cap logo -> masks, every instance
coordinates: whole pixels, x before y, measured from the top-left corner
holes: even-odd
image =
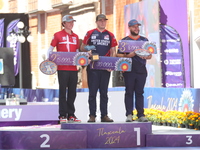
[[[71,16],[69,16],[69,19],[73,19],[73,17]]]

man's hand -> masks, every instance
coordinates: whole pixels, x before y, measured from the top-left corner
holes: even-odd
[[[148,55],[150,56],[139,56],[140,58],[145,59],[151,59],[152,58],[152,54]]]
[[[90,51],[87,52],[89,57],[91,57],[92,56],[92,52]]]
[[[130,52],[130,53],[125,56],[129,58],[136,56],[134,55],[136,55],[134,51],[132,52]]]
[[[106,70],[109,72],[110,72],[114,70],[108,69]]]

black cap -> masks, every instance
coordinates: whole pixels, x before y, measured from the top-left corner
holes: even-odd
[[[101,19],[103,19],[108,20],[104,14],[99,14],[98,16],[97,14],[96,21],[97,21]]]

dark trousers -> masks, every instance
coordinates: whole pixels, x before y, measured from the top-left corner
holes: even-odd
[[[76,92],[78,77],[78,72],[76,71],[69,71],[59,70],[58,73],[59,91],[59,115],[62,116],[68,117],[69,116],[73,116],[75,111],[74,101],[75,101],[76,96]],[[66,88],[68,88],[67,97],[66,94]]]
[[[137,111],[137,114],[138,118],[142,116],[144,116],[144,95],[143,97],[145,83],[146,81],[147,74],[141,74],[130,72],[125,72],[124,74],[123,72],[125,84],[125,100],[126,116],[130,114],[133,114],[134,104],[134,97],[133,97],[135,94],[135,107]]]
[[[96,110],[97,106],[96,105],[96,100],[97,92],[99,89],[100,97],[100,105],[101,117],[103,117],[107,115],[107,108],[108,98],[107,94],[108,90],[108,86],[110,77],[110,72],[109,72],[105,70],[94,70],[90,69],[90,66],[88,66],[87,69],[88,84],[89,90],[89,98],[88,103],[89,101],[89,106],[90,114],[88,115],[92,115],[96,117]]]

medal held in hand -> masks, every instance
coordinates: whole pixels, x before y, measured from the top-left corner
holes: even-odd
[[[90,51],[90,49],[92,53],[91,60],[94,61],[98,61],[99,59],[99,54],[94,52],[96,49],[97,48],[93,45],[88,45],[84,47],[85,50]]]
[[[146,57],[150,55],[151,53],[151,52],[145,49],[138,49],[134,51],[136,55],[140,56],[141,57]]]
[[[54,62],[47,60],[46,60],[42,62],[39,67],[41,72],[47,75],[51,75],[55,74],[57,70],[57,66]]]
[[[92,51],[92,53],[91,60],[94,61],[98,61],[99,59],[99,54]]]
[[[146,42],[142,45],[142,48],[141,49],[137,49],[133,51],[137,54],[135,55],[137,55],[141,57],[146,57],[150,55],[150,54],[154,54],[156,52],[157,54],[156,50],[157,52],[156,47],[156,45],[152,43]]]

